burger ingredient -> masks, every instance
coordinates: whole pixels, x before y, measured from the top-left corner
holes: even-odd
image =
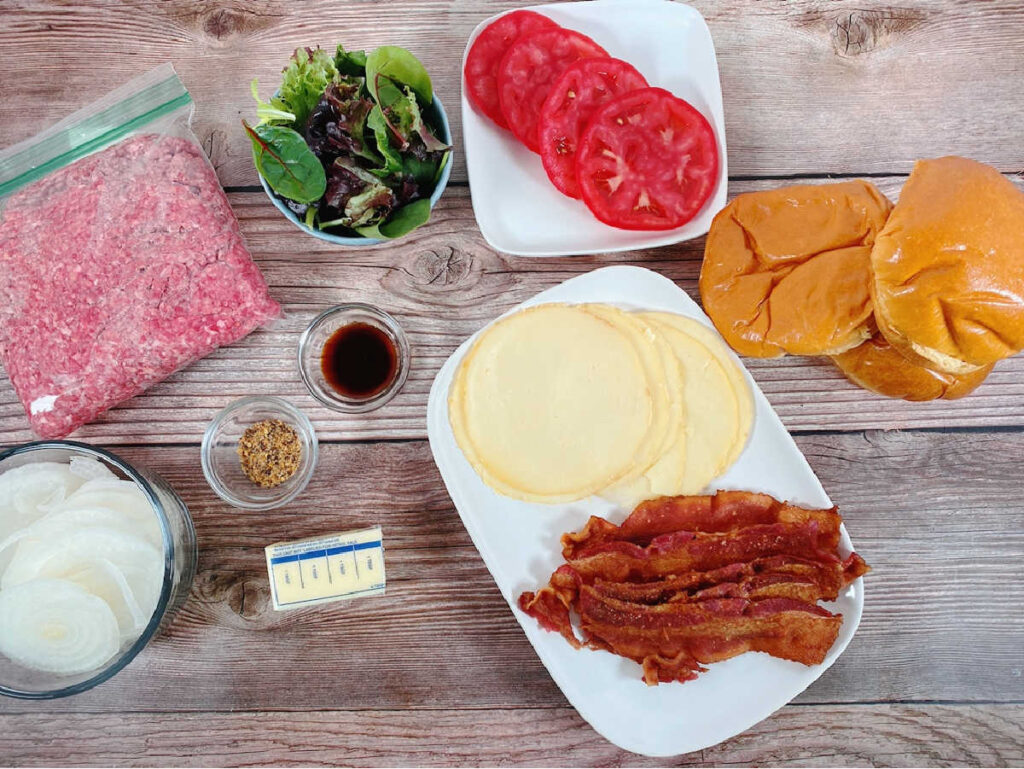
[[[295,474],[300,466],[302,453],[301,441],[296,431],[291,426],[280,420],[274,419],[266,419],[249,426],[240,438],[237,451],[243,471],[248,479],[255,484],[264,488],[273,488],[285,482]]]
[[[755,357],[772,357],[788,353],[810,355],[837,354],[861,343],[871,335],[872,313],[870,251],[893,206],[872,184],[861,180],[825,185],[798,185],[737,196],[716,216],[709,231],[700,278],[700,291],[704,308],[733,350]]]
[[[580,59],[591,57],[607,57],[607,53],[590,38],[580,33],[558,27],[536,31],[515,40],[503,57],[499,66],[497,80],[499,100],[502,113],[513,134],[528,148],[534,152],[539,152],[538,124],[542,107],[555,82],[569,65]]]
[[[553,573],[547,586],[521,595],[518,606],[548,630],[560,633],[573,647],[609,651],[640,663],[647,684],[693,680],[711,664],[754,650],[810,665],[822,663],[838,634],[843,619],[816,604],[820,600],[834,600],[843,588],[870,570],[855,552],[842,559],[838,552],[840,517],[836,510],[810,510],[783,503],[767,495],[741,491],[719,492],[712,496],[662,497],[641,503],[619,527],[599,517],[591,517],[583,531],[562,535],[564,565]],[[582,638],[578,637],[570,620],[570,610],[579,615]]]
[[[99,669],[116,655],[121,646],[117,620],[108,604],[102,599],[88,592],[74,582],[62,579],[40,579],[0,591],[0,653],[19,665],[44,672],[62,675],[87,673]]]
[[[253,128],[243,122],[253,142],[254,162],[263,179],[309,227],[377,238],[397,238],[428,221],[430,209],[429,200],[448,161],[451,147],[436,135],[443,126],[431,111],[434,98],[431,81],[424,67],[408,50],[384,45],[369,53],[348,51],[339,45],[333,58],[321,49],[297,48],[285,70],[280,92],[265,103],[259,99],[256,80],[251,83],[260,123]]]
[[[134,642],[153,616],[163,585],[162,531],[149,500],[133,482],[119,479],[99,461],[77,456],[70,463],[30,462],[0,474],[0,594],[0,652],[18,664],[57,674],[88,673],[105,665],[124,644]]]
[[[55,171],[7,197],[0,215],[0,356],[36,433],[47,438],[63,437],[111,407],[135,395],[220,346],[234,342],[279,314],[280,308],[268,294],[266,284],[244,244],[237,223],[212,167],[197,143],[173,136],[142,132]]]
[[[569,197],[580,198],[577,180],[576,155],[580,137],[596,109],[616,96],[648,86],[647,81],[633,66],[619,59],[599,57],[582,59],[569,66],[556,81],[541,108],[538,129],[539,150],[545,170],[554,186]]]
[[[634,313],[604,304],[563,305],[551,304],[528,308],[495,322],[476,340],[459,365],[449,392],[449,419],[458,444],[482,480],[498,492],[514,498],[543,503],[573,501],[596,493],[626,507],[653,495],[697,492],[734,462],[747,442],[753,416],[752,397],[744,374],[712,330],[692,320],[668,313]]]
[[[938,399],[956,399],[966,396],[981,384],[993,368],[993,363],[966,374],[958,375],[935,371],[908,360],[879,333],[868,341],[848,351],[832,357],[833,361],[850,381],[864,388],[885,396],[913,401],[924,401]]]
[[[957,375],[968,374],[1024,349],[1024,193],[994,168],[965,158],[946,157],[917,162],[871,254],[875,314],[879,329],[891,345],[917,364]]]
[[[330,336],[324,345],[321,355],[321,370],[327,383],[342,396],[353,399],[368,399],[384,391],[394,380],[398,372],[398,352],[395,344],[386,332],[374,325],[362,321],[342,326]]]
[[[583,200],[600,221],[619,228],[637,230],[665,230],[680,227],[694,217],[714,191],[718,174],[718,150],[713,130],[703,115],[686,102],[659,88],[647,88],[630,92],[613,99],[595,112],[581,138],[577,155],[577,179]]]
[[[467,55],[464,70],[466,93],[472,103],[500,127],[509,128],[500,108],[497,79],[498,68],[504,55],[513,42],[522,36],[541,29],[558,27],[547,17],[532,11],[518,10],[503,15],[487,26],[477,37]]]

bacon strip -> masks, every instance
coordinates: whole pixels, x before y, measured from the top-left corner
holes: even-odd
[[[819,547],[819,531],[817,522],[811,521],[801,524],[772,524],[752,526],[728,533],[711,534],[684,532],[659,535],[646,547],[618,540],[594,545],[566,560],[587,582],[599,577],[613,581],[649,580],[669,575],[695,571],[707,571],[768,556],[780,555],[809,558],[813,560],[839,562],[838,556]]]
[[[605,649],[639,662],[644,668],[644,680],[648,683],[691,680],[703,665],[727,659],[749,651],[758,651],[810,665],[821,664],[838,635],[843,618],[815,605],[783,598],[750,601],[743,599],[722,599],[691,603],[673,603],[651,606],[622,602],[600,596],[594,588],[585,585],[580,592],[579,608],[582,629],[590,647]]]
[[[825,510],[808,509],[780,502],[768,495],[739,491],[719,491],[715,495],[663,497],[641,502],[619,527],[599,517],[591,517],[582,531],[562,535],[563,555],[568,561],[594,545],[616,540],[646,545],[659,536],[682,531],[701,533],[725,533],[749,526],[782,523],[798,524],[814,520],[819,524],[822,548],[831,549],[838,545],[841,519],[835,507]]]

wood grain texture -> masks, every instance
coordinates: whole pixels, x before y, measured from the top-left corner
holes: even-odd
[[[489,248],[476,227],[466,187],[449,189],[429,226],[396,244],[357,250],[341,249],[301,234],[271,206],[262,193],[233,193],[230,198],[252,252],[287,315],[274,330],[260,330],[234,345],[214,353],[74,433],[77,438],[115,443],[198,443],[209,420],[235,398],[256,394],[284,396],[308,413],[322,440],[424,438],[427,394],[437,370],[460,343],[499,314],[546,288],[605,265],[639,264],[674,280],[695,299],[704,241],[700,239],[660,249],[605,256],[552,259],[525,259],[499,255]],[[828,360],[794,357],[769,360],[746,359],[748,367],[789,430],[807,431],[842,429],[1024,425],[1024,355],[1001,362],[979,390],[963,400],[910,403],[877,396],[849,383]],[[328,305],[360,300],[381,306],[396,316],[409,335],[413,357],[409,379],[402,392],[386,407],[366,415],[343,415],[319,406],[300,381],[296,359],[298,337],[311,319]],[[31,440],[24,412],[7,379],[0,374],[0,444]],[[777,186],[778,182],[733,182],[732,193]],[[886,194],[897,198],[902,178],[875,179]]]
[[[1024,731],[1024,705],[936,706],[888,705],[868,708],[854,706],[788,707],[739,736],[710,749],[670,759],[651,759],[621,751],[590,730],[575,712],[568,708],[476,711],[320,711],[284,716],[274,713],[157,714],[120,716],[32,715],[0,716],[0,756],[19,766],[79,765],[84,766],[420,766],[543,765],[555,762],[560,766],[715,766],[729,764],[767,766],[1020,766]]]
[[[213,496],[198,471],[195,447],[126,448],[122,455],[158,470],[183,496],[194,514],[200,549],[199,573],[191,597],[168,630],[113,682],[71,699],[39,704],[2,700],[0,712],[72,711],[375,708],[520,708],[565,704],[484,567],[449,500],[424,442],[327,445],[310,488],[296,502],[270,513],[248,513],[229,508]],[[889,700],[1024,701],[1021,650],[1024,637],[1024,587],[1019,578],[1024,551],[1024,503],[1020,501],[1019,459],[1024,451],[1024,433],[880,433],[802,436],[798,443],[844,516],[857,549],[875,569],[866,579],[866,608],[858,634],[839,661],[797,701],[805,703],[875,702]],[[286,612],[271,610],[263,547],[271,542],[377,523],[384,526],[389,589],[386,597]]]
[[[1024,12],[1017,2],[910,1],[900,4],[807,0],[757,2],[692,0],[708,21],[716,46],[724,97],[730,173],[742,176],[833,172],[908,171],[914,159],[950,153],[968,155],[1010,172],[1024,170],[1024,150],[1017,131],[1024,101],[1017,77],[1024,68],[1024,49],[1019,34]],[[96,0],[70,5],[33,1],[3,4],[0,47],[5,53],[5,76],[0,83],[0,147],[22,140],[138,74],[170,60],[197,101],[196,129],[227,185],[254,184],[256,179],[239,119],[255,113],[247,84],[258,75],[266,92],[272,90],[290,52],[297,46],[344,43],[348,48],[371,48],[384,43],[408,47],[424,61],[445,104],[450,106],[456,143],[460,142],[460,66],[465,43],[474,26],[489,16],[523,3],[500,0],[393,0],[379,2],[206,0],[161,2]],[[454,170],[456,180],[465,180],[465,165],[458,157]]]

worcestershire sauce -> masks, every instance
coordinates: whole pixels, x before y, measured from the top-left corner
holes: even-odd
[[[324,345],[321,358],[322,373],[328,384],[342,396],[355,399],[365,399],[373,397],[387,388],[396,377],[398,366],[398,354],[394,343],[384,331],[368,323],[356,322],[341,327],[334,332]]]

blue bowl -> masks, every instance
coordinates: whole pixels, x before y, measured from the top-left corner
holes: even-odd
[[[365,246],[378,244],[389,241],[384,239],[356,236],[350,237],[335,235],[309,227],[278,197],[274,193],[262,175],[258,174],[263,189],[274,206],[291,222],[305,233],[324,241],[343,246]],[[424,111],[427,122],[432,125],[440,126],[442,134],[440,138],[447,144],[452,145],[452,139],[448,117],[440,100],[435,93],[432,104]],[[430,198],[431,211],[434,208],[448,184],[454,159],[454,152],[451,152],[433,193]]]

